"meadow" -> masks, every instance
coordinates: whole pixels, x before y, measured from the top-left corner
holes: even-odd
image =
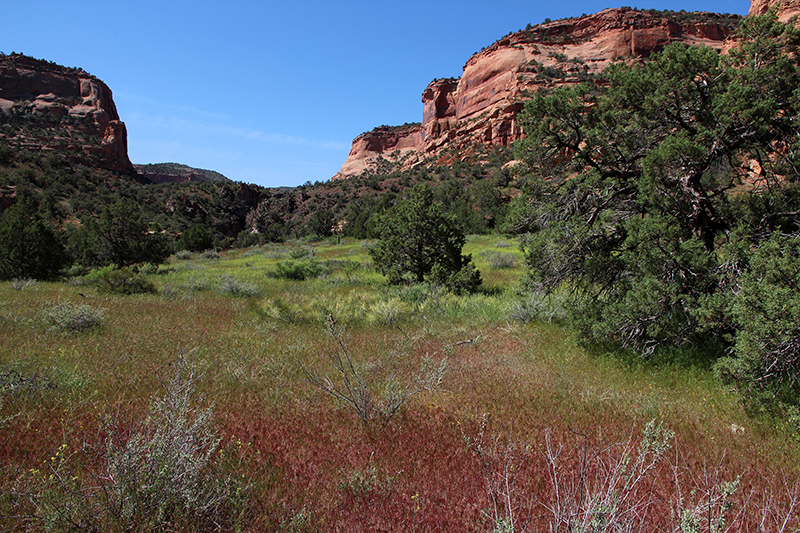
[[[485,281],[480,293],[457,296],[430,285],[390,287],[370,265],[366,242],[349,239],[291,243],[215,253],[173,255],[170,262],[144,274],[156,292],[128,295],[104,292],[81,277],[59,283],[14,282],[0,284],[0,531],[97,528],[102,530],[383,531],[798,531],[798,442],[780,421],[745,413],[738,394],[722,386],[699,357],[644,358],[612,346],[581,347],[559,322],[559,301],[536,301],[518,289],[524,268],[517,245],[494,236],[470,237],[463,252],[471,254]],[[170,483],[198,491],[220,486],[210,522],[192,522],[201,514],[163,508],[153,515],[145,508],[173,493]],[[172,459],[142,478],[155,449],[147,443],[168,439]],[[148,481],[179,462],[197,478],[180,471],[161,487]],[[132,493],[120,488],[125,471],[134,477]]]

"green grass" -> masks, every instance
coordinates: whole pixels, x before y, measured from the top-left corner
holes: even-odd
[[[642,360],[627,353],[576,346],[571,333],[555,323],[521,322],[509,319],[517,302],[522,255],[515,245],[496,247],[497,236],[471,237],[466,248],[483,274],[485,289],[477,294],[458,297],[427,287],[389,287],[371,267],[365,246],[356,241],[293,244],[222,253],[219,260],[205,260],[198,254],[172,263],[147,277],[157,288],[156,294],[128,295],[101,293],[91,286],[68,283],[40,283],[30,290],[16,290],[8,283],[0,284],[0,478],[0,518],[2,528],[41,527],[34,504],[45,487],[30,471],[45,471],[59,447],[103,449],[103,421],[113,416],[134,426],[142,420],[180,354],[195,364],[199,408],[214,405],[214,426],[223,440],[216,461],[245,482],[247,509],[236,522],[245,530],[320,530],[469,531],[492,530],[486,512],[490,504],[481,467],[464,443],[464,436],[474,436],[485,414],[493,432],[530,445],[514,493],[520,508],[542,517],[537,502],[550,499],[543,452],[547,430],[562,448],[565,465],[577,459],[580,449],[576,434],[586,434],[593,447],[626,440],[655,418],[677,434],[667,469],[659,470],[651,488],[664,506],[651,530],[667,527],[676,471],[687,494],[712,475],[729,481],[741,476],[741,488],[734,496],[733,531],[749,531],[764,509],[787,509],[791,498],[781,486],[797,483],[797,442],[773,420],[748,418],[735,394],[721,386],[705,366]],[[321,368],[336,342],[324,326],[327,314],[333,315],[364,377],[378,393],[389,379],[411,380],[425,358],[448,361],[441,392],[418,393],[383,429],[363,427],[352,410],[309,383],[303,368]],[[97,327],[68,334],[49,328],[43,316],[58,302],[103,310],[103,323]],[[300,282],[271,278],[268,273],[300,247],[313,249],[314,259],[331,265],[324,277]],[[521,264],[515,268],[491,269],[479,256],[484,249],[516,254]],[[258,289],[236,296],[222,289],[226,277]],[[531,522],[531,532],[547,527],[543,522]],[[774,494],[771,503],[753,495]]]

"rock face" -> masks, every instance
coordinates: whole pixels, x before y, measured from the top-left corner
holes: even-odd
[[[340,171],[331,179],[341,179],[363,174],[369,170],[381,170],[385,164],[396,164],[416,155],[424,137],[420,123],[392,127],[384,125],[362,134],[353,141],[351,150]]]
[[[126,127],[120,119],[109,88],[102,81],[80,69],[63,67],[47,61],[34,59],[20,54],[0,55],[0,126],[0,143],[46,154],[53,152],[64,154],[72,161],[117,172],[133,174],[135,170],[128,157]]]
[[[515,119],[530,94],[544,88],[577,83],[601,72],[614,61],[638,61],[674,42],[707,46],[721,50],[741,17],[706,13],[684,13],[649,11],[621,8],[605,10],[593,15],[552,22],[510,34],[468,59],[460,78],[433,80],[422,94],[423,116],[421,125],[396,129],[384,127],[362,134],[354,140],[350,154],[335,179],[356,176],[368,170],[379,170],[380,165],[407,168],[425,162],[447,163],[456,158],[469,158],[478,145],[506,146],[523,135]]]
[[[754,16],[763,15],[773,8],[777,8],[777,13],[779,18],[782,22],[786,22],[794,16],[800,15],[800,0],[751,0],[751,6],[748,15]]]

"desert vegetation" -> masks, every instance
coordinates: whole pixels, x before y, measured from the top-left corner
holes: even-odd
[[[800,282],[800,208],[797,191],[798,31],[769,15],[741,23],[738,47],[724,57],[711,50],[672,45],[643,64],[615,64],[598,80],[540,93],[527,102],[519,119],[528,137],[515,146],[516,166],[507,150],[483,150],[480,161],[399,171],[389,166],[343,184],[307,184],[292,190],[257,191],[225,182],[157,188],[89,172],[80,194],[68,194],[77,183],[74,168],[12,148],[0,153],[3,186],[14,187],[16,201],[0,217],[0,522],[3,530],[82,531],[644,531],[705,532],[797,531],[800,527],[798,297]],[[71,215],[83,217],[80,224],[62,223]]]
[[[797,280],[797,242],[798,220],[796,155],[798,102],[793,87],[798,74],[796,53],[800,37],[795,26],[781,24],[774,14],[745,19],[738,28],[739,45],[725,57],[709,49],[672,44],[643,65],[615,64],[604,72],[609,85],[582,84],[535,96],[520,117],[528,136],[515,147],[535,172],[528,185],[530,197],[517,223],[524,236],[530,289],[548,294],[569,293],[570,322],[587,343],[613,339],[646,355],[660,347],[704,344],[709,352],[717,344],[717,372],[751,399],[750,409],[779,410],[790,416],[797,411],[797,333],[791,304]]]
[[[373,267],[367,243],[351,239],[288,243],[219,253],[213,261],[194,253],[139,274],[156,290],[128,295],[79,278],[56,282],[7,282],[0,286],[0,327],[4,341],[0,366],[1,517],[4,530],[223,530],[325,531],[338,530],[451,531],[631,530],[670,531],[790,531],[797,527],[797,441],[789,426],[771,416],[747,414],[737,393],[721,385],[698,346],[645,359],[621,347],[581,347],[559,319],[567,300],[534,301],[518,282],[525,272],[522,252],[494,235],[466,238],[464,249],[484,275],[480,290],[458,295],[432,282],[391,285]],[[326,265],[302,280],[273,275],[291,257]],[[514,255],[516,263],[494,269],[489,263],[499,253]]]

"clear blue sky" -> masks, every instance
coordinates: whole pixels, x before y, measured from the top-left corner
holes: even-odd
[[[421,121],[421,93],[433,78],[458,77],[470,55],[508,33],[545,20],[586,14],[621,5],[592,0],[570,2],[441,0],[366,1],[136,0],[2,0],[0,15],[0,51],[21,53],[73,67],[81,67],[110,85],[121,119],[127,124],[129,154],[133,163],[176,162],[220,172],[232,179],[267,186],[294,186],[309,181],[326,181],[340,169],[354,137],[377,126]],[[747,14],[749,0],[652,0],[632,7]]]

